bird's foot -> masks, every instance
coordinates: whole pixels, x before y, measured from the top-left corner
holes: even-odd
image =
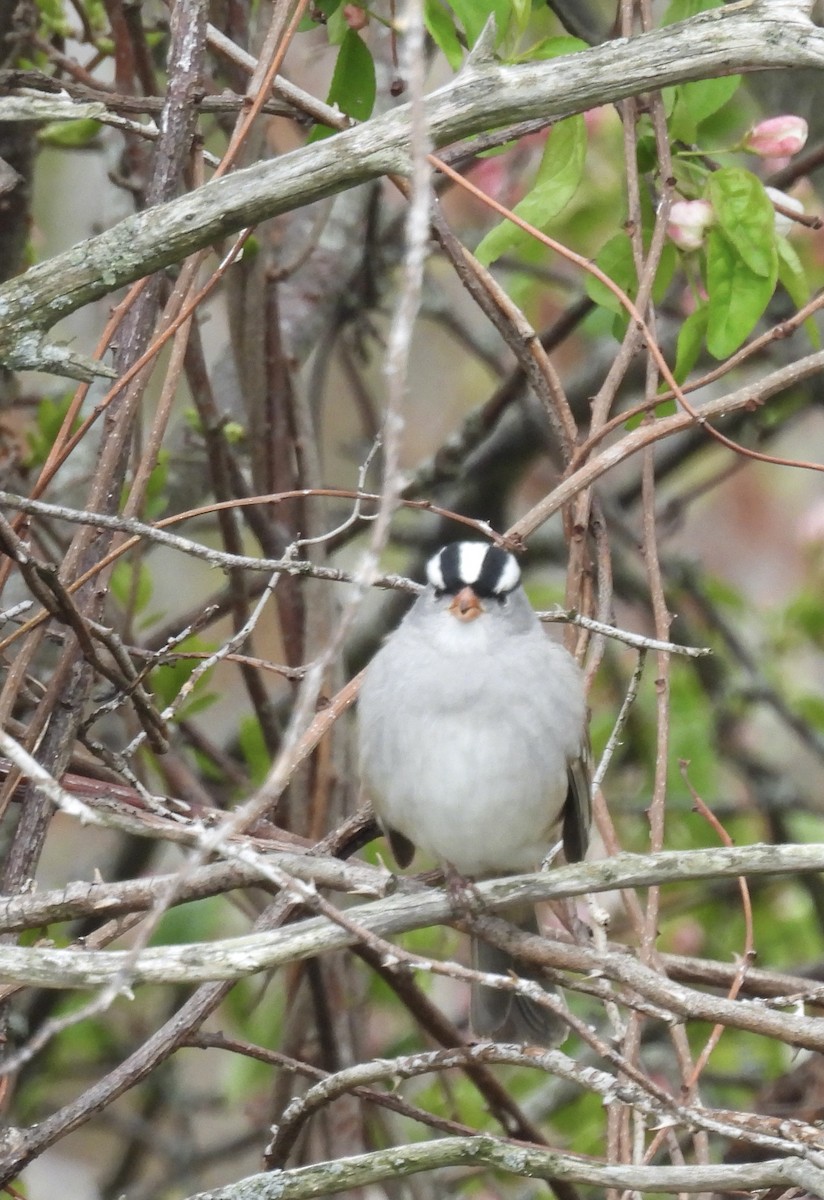
[[[443,867],[444,886],[451,903],[459,915],[467,914],[477,915],[486,911],[484,901],[473,880],[459,872],[450,862],[444,862]]]

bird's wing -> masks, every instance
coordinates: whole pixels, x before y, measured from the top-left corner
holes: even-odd
[[[381,833],[387,838],[394,858],[398,866],[403,869],[410,865],[414,857],[416,848],[413,842],[404,835],[386,824],[365,784],[361,790],[361,795],[370,805]]]
[[[568,791],[564,809],[563,824],[563,844],[566,860],[571,863],[583,860],[588,847],[592,820],[591,775],[592,760],[588,734],[579,755],[568,764]]]
[[[386,827],[385,832],[395,859],[400,868],[407,868],[411,863],[415,853],[415,846],[407,837],[396,830]]]

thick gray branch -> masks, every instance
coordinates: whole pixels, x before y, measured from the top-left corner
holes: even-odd
[[[280,929],[202,944],[146,948],[135,958],[127,951],[112,952],[0,946],[0,978],[10,982],[60,988],[91,988],[127,975],[130,984],[143,982],[192,984],[209,980],[232,979],[348,946],[358,940],[349,930],[322,916]],[[533,902],[617,889],[712,878],[824,871],[824,844],[775,846],[763,845],[641,855],[621,854],[604,861],[561,868],[549,872],[481,882],[476,885],[486,907],[495,912],[515,902]],[[415,894],[395,896],[347,910],[361,928],[382,938],[456,919],[454,906],[445,892],[427,889]],[[783,1022],[801,1021],[815,1028],[813,1032],[824,1049],[824,1019],[811,1021],[782,1014]]]
[[[643,1192],[687,1193],[741,1191],[796,1184],[815,1196],[824,1197],[824,1171],[798,1158],[776,1159],[763,1162],[728,1165],[649,1166],[605,1164],[552,1150],[533,1148],[506,1142],[488,1135],[468,1138],[449,1137],[414,1145],[401,1146],[291,1170],[256,1175],[191,1198],[195,1200],[294,1200],[349,1192],[355,1188],[420,1172],[448,1167],[476,1168],[484,1166],[521,1177],[559,1180]]]
[[[65,315],[129,282],[178,261],[240,229],[389,173],[405,174],[408,167],[409,111],[405,106],[328,139],[207,184],[191,194],[127,218],[110,230],[34,267],[0,289],[0,360],[15,369],[33,368],[82,377],[99,368],[65,348],[46,343],[43,332]],[[804,18],[806,5],[754,3],[746,7],[732,5],[636,38],[617,40],[581,53],[546,62],[504,66],[492,62],[470,63],[455,81],[428,96],[426,110],[430,139],[438,147],[481,131],[536,117],[564,116],[646,91],[687,81],[770,67],[824,67],[824,33]]]
[[[396,879],[387,872],[358,863],[348,864],[334,858],[319,858],[308,854],[278,853],[259,856],[259,861],[232,861],[195,867],[184,867],[182,872],[109,883],[70,882],[65,888],[0,897],[0,932],[17,931],[90,916],[109,919],[128,913],[148,910],[171,895],[175,905],[233,890],[271,883],[271,875],[266,865],[320,887],[363,895],[380,895],[396,885]]]

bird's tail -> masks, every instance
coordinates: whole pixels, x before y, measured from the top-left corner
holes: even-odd
[[[562,1019],[547,1008],[524,996],[514,992],[473,984],[472,988],[470,1021],[476,1036],[502,1042],[514,1042],[553,1047],[560,1045],[567,1035],[568,1027]],[[473,965],[477,970],[506,976],[513,973],[523,979],[539,982],[548,991],[556,990],[550,985],[546,985],[541,970],[524,962],[517,962],[505,951],[473,937],[472,942]],[[506,913],[507,917],[523,931],[535,934],[540,933],[534,908],[518,908],[517,913]]]

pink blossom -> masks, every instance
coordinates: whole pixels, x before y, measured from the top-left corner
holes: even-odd
[[[703,285],[694,281],[692,285],[686,286],[681,290],[678,305],[678,311],[685,317],[690,315],[696,310],[700,303],[708,301],[709,297]]]
[[[698,249],[702,245],[706,230],[713,222],[714,216],[711,204],[705,200],[683,200],[672,203],[667,226],[668,237],[680,248],[686,250]]]
[[[806,143],[808,132],[807,122],[801,117],[791,114],[788,114],[762,120],[748,134],[744,140],[744,148],[761,157],[787,157],[798,153]]]
[[[343,9],[343,16],[349,28],[355,30],[363,29],[369,22],[369,15],[364,9],[358,5],[349,3],[345,5]]]
[[[612,105],[603,105],[596,108],[587,110],[583,113],[587,132],[592,135],[598,134],[614,117],[614,109]]]

